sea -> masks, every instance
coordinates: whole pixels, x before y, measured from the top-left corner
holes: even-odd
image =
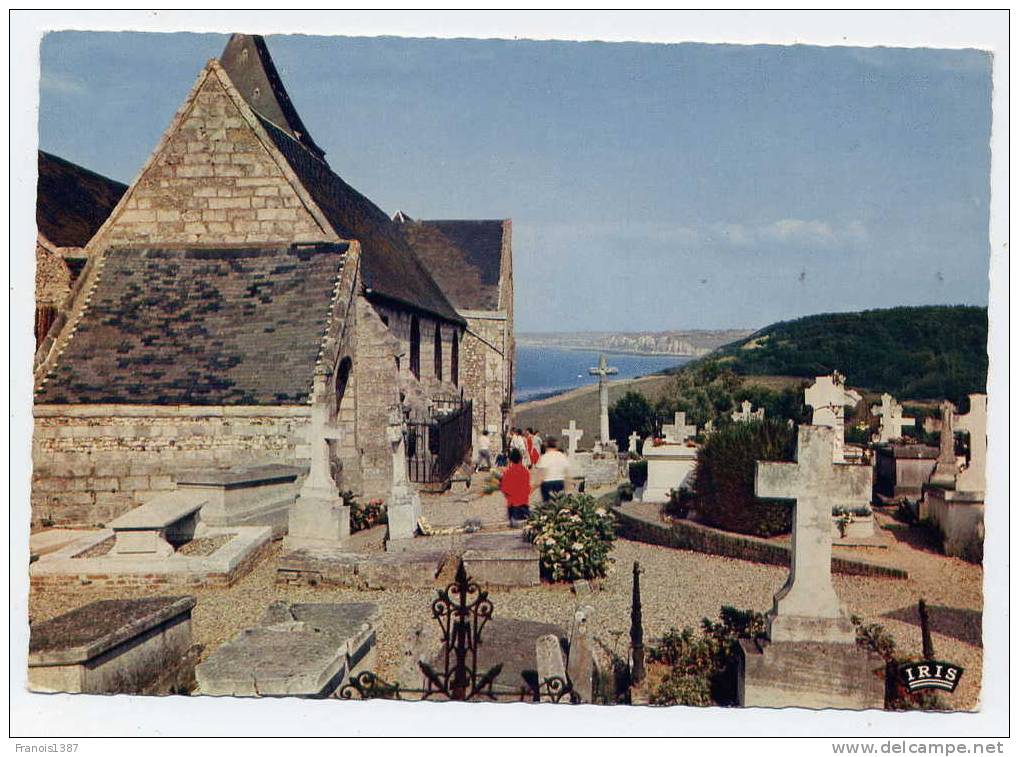
[[[519,346],[516,350],[516,380],[514,402],[522,402],[552,396],[583,386],[597,383],[596,377],[589,375],[588,369],[597,366],[601,352],[575,349],[532,347]],[[618,368],[619,372],[611,379],[632,378],[650,375],[664,369],[683,365],[690,361],[692,357],[614,353],[605,352],[606,357],[610,366]]]

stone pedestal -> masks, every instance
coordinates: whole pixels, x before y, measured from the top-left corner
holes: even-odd
[[[812,709],[884,709],[885,663],[880,656],[853,643],[791,642],[777,642],[742,640],[739,645],[738,702],[743,707],[798,707]]]
[[[984,534],[984,499],[982,494],[962,492],[935,487],[931,487],[925,492],[924,507],[925,513],[942,534],[945,555],[975,559],[982,554],[982,545]]]
[[[343,545],[350,537],[350,507],[345,505],[342,499],[336,496],[308,494],[303,490],[291,509],[288,520],[288,533],[284,540],[284,549],[288,551],[298,549],[337,546]]]
[[[388,541],[396,541],[413,538],[417,532],[419,519],[422,513],[420,497],[418,493],[411,490],[406,486],[396,490],[387,505]]]
[[[641,496],[641,501],[659,503],[669,501],[670,491],[679,487],[685,479],[696,468],[697,454],[696,448],[682,444],[664,444],[654,447],[649,439],[644,446],[643,455],[648,464],[648,477]]]

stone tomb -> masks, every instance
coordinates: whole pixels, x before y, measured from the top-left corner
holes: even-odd
[[[872,470],[868,467],[832,463],[835,431],[826,427],[800,426],[795,463],[757,462],[754,495],[764,498],[795,499],[791,566],[788,580],[775,596],[772,610],[767,613],[767,639],[741,641],[738,680],[738,699],[743,706],[863,709],[884,707],[884,662],[879,656],[856,645],[854,628],[833,587],[831,576],[831,506],[872,487]]]
[[[378,606],[372,603],[310,604],[290,604],[280,601],[269,606],[258,627],[246,629],[216,650],[195,669],[198,695],[272,697],[289,696],[319,698],[333,696],[351,676],[374,667],[376,631],[379,617]]]
[[[176,547],[194,538],[198,522],[198,513],[207,501],[199,494],[187,491],[172,491],[158,496],[118,517],[110,523],[116,539],[110,554],[120,556],[134,556],[167,557],[174,554]]]
[[[35,692],[163,694],[190,688],[193,666],[191,615],[197,601],[191,596],[171,596],[96,601],[65,614],[31,626],[28,662],[28,687]]]
[[[921,445],[886,444],[875,447],[875,496],[886,501],[892,501],[903,498],[918,500],[922,495],[923,486],[929,481],[936,464],[939,452],[937,448]]]
[[[294,466],[276,464],[220,471],[186,471],[176,477],[177,488],[205,501],[200,513],[200,522],[213,527],[246,526],[267,526],[272,528],[273,538],[280,538],[286,533],[290,509],[297,496],[297,480],[304,470]]]
[[[685,412],[676,412],[674,424],[662,426],[666,443],[655,445],[651,437],[645,441],[642,454],[648,463],[648,477],[641,494],[641,502],[668,502],[671,490],[679,488],[696,467],[697,448],[686,441],[696,434],[696,427],[686,424]]]

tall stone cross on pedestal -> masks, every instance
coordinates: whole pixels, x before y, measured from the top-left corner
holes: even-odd
[[[957,418],[955,427],[959,430],[968,432],[970,453],[968,466],[961,471],[956,480],[956,490],[967,492],[984,492],[986,488],[986,436],[987,414],[987,396],[983,394],[969,394],[970,409],[968,413]]]
[[[411,486],[408,478],[404,421],[403,415],[399,407],[392,407],[389,413],[386,430],[386,436],[392,451],[392,474],[390,495],[387,505],[388,536],[390,541],[410,539],[415,535],[421,515],[420,495]]]
[[[697,433],[697,429],[696,425],[686,425],[686,412],[676,412],[674,416],[674,423],[663,425],[662,431],[665,441],[669,443],[682,444]]]
[[[583,430],[577,428],[575,420],[571,420],[568,429],[561,429],[562,436],[567,439],[567,454],[571,457],[577,452],[577,444],[584,434]]]
[[[288,518],[288,532],[284,542],[285,549],[290,550],[311,547],[331,547],[340,545],[350,536],[350,508],[344,503],[332,474],[330,462],[329,441],[341,439],[341,430],[329,423],[329,408],[322,402],[313,404],[307,439],[310,449],[310,465],[309,472],[290,511]]]
[[[600,422],[600,440],[603,446],[610,444],[609,427],[608,400],[608,384],[607,377],[619,373],[617,368],[608,366],[605,355],[601,353],[598,366],[589,369],[589,374],[598,376],[599,380]]]
[[[902,427],[911,426],[916,422],[914,418],[903,416],[901,406],[892,395],[883,393],[881,406],[875,405],[871,408],[871,413],[880,417],[880,427],[878,437],[878,442],[888,442],[902,437]]]
[[[854,407],[862,398],[856,391],[845,389],[845,377],[836,371],[830,375],[817,377],[814,384],[805,391],[805,403],[813,408],[812,425],[828,427],[834,429],[833,461],[839,463],[844,462],[844,424],[845,406]]]
[[[954,426],[955,418],[955,405],[947,400],[943,400],[940,406],[941,414],[941,427],[940,432],[939,455],[931,480],[938,483],[952,483],[958,473],[955,450]]]
[[[825,427],[800,425],[795,462],[756,462],[755,493],[756,497],[795,500],[791,543],[792,553],[790,572],[786,583],[775,596],[773,608],[768,614],[769,638],[773,641],[853,642],[856,634],[834,590],[831,577],[832,529],[832,506],[842,502],[855,501],[872,489],[872,470],[870,466],[838,464],[832,462],[835,430]]]

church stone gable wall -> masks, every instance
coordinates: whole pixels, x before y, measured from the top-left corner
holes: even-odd
[[[71,280],[71,275],[67,265],[59,254],[53,252],[40,245],[36,245],[36,276],[35,281],[36,307],[45,306],[59,307],[70,292]]]
[[[326,241],[332,237],[320,228],[248,122],[244,118],[216,76],[210,73],[175,131],[133,188],[123,209],[106,232],[105,241],[108,245],[135,243],[244,243],[278,241]]]
[[[391,449],[386,439],[386,429],[390,409],[399,402],[399,386],[396,365],[397,343],[378,312],[360,295],[356,304],[356,354],[354,360],[350,391],[356,391],[356,460],[350,461],[344,460],[344,471],[352,471],[352,477],[345,480],[344,487],[358,492],[365,498],[388,498],[392,479],[392,458]],[[360,475],[360,481],[355,480],[354,475]]]
[[[35,430],[33,439],[32,524],[49,523],[78,526],[104,524],[160,492],[174,488],[175,477],[181,470],[279,463],[308,466],[306,437],[309,420],[309,407],[163,407],[112,405],[80,406],[36,406]]]
[[[506,344],[506,321],[501,318],[472,317],[468,319],[468,331],[464,336],[461,347],[461,382],[466,396],[474,400],[473,421],[475,437],[487,428],[492,436],[491,445],[493,450],[501,451],[502,402],[507,398],[506,371],[507,362],[501,353]]]

